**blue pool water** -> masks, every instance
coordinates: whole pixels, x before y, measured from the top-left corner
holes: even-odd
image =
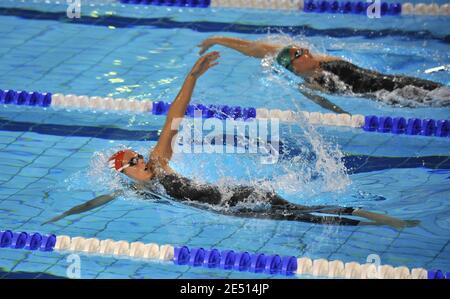
[[[365,263],[368,254],[379,254],[382,264],[450,270],[450,138],[445,138],[368,133],[358,129],[331,127],[307,128],[301,124],[281,125],[282,142],[289,149],[276,165],[261,165],[256,155],[176,154],[172,165],[180,173],[213,182],[223,179],[254,183],[263,179],[289,200],[301,204],[325,204],[361,207],[404,219],[421,220],[420,226],[399,231],[388,227],[340,227],[291,222],[235,218],[204,211],[176,203],[162,203],[142,200],[132,195],[122,197],[101,208],[45,226],[41,223],[78,204],[109,191],[108,172],[95,169],[101,157],[120,147],[129,146],[145,152],[154,145],[164,118],[159,116],[121,113],[95,113],[85,110],[68,111],[3,105],[0,109],[0,229],[35,231],[64,235],[165,244],[211,247]],[[175,97],[187,71],[198,57],[196,45],[211,35],[224,35],[250,39],[268,39],[282,32],[285,38],[308,43],[316,51],[346,58],[362,66],[388,73],[402,73],[450,84],[448,71],[425,75],[423,69],[450,63],[450,19],[443,17],[388,17],[373,21],[361,16],[326,15],[229,9],[187,9],[133,6],[83,6],[81,20],[65,19],[65,6],[36,1],[16,2],[0,0],[0,88],[94,96],[171,101]],[[221,54],[220,64],[201,78],[194,95],[194,102],[326,112],[322,108],[306,100],[293,88],[273,81],[257,59],[249,59],[230,50],[217,47]],[[242,278],[257,278],[266,276],[152,262],[81,255],[82,278]],[[31,272],[35,277],[66,276],[67,255],[54,252],[33,252],[1,248],[0,253],[0,275],[7,277],[22,272]],[[450,119],[450,108],[423,107],[401,108],[363,98],[332,96],[334,102],[351,113],[442,119]],[[304,148],[320,157],[345,154],[344,163],[317,170],[313,161],[295,161]],[[306,175],[308,171],[319,172],[319,179],[311,179]],[[339,170],[342,166],[349,168],[347,176]]]

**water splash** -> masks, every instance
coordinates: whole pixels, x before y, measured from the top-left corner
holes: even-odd
[[[97,195],[111,193],[115,191],[123,191],[121,198],[132,201],[143,199],[133,189],[129,188],[129,184],[131,181],[125,178],[115,171],[110,169],[108,165],[108,160],[111,155],[120,150],[131,149],[123,145],[118,145],[106,150],[98,151],[94,153],[87,168],[76,172],[64,180],[63,184],[67,191],[74,191],[87,190],[92,192]],[[134,149],[138,152],[145,152],[149,149],[140,148]],[[86,198],[87,201],[90,198]]]

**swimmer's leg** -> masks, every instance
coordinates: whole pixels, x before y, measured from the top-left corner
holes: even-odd
[[[323,209],[316,211],[319,213],[333,214],[340,215],[350,215],[365,218],[374,222],[362,222],[358,225],[387,225],[399,229],[406,227],[412,227],[417,226],[420,222],[416,220],[403,220],[386,215],[367,211],[360,209],[348,208],[340,207],[334,208],[330,208],[324,207]]]
[[[250,218],[267,219],[273,220],[294,221],[312,223],[318,224],[335,225],[357,226],[361,221],[353,219],[336,216],[324,216],[314,215],[309,213],[302,210],[291,210],[279,207],[272,207],[270,210],[262,211],[253,210],[245,208],[241,208],[233,213],[227,213],[227,214],[235,216]]]
[[[121,193],[122,192],[115,192],[113,193],[99,196],[80,205],[78,205],[63,213],[41,224],[42,225],[58,221],[70,215],[79,214],[93,209],[101,206],[108,203],[118,197]]]
[[[403,220],[382,214],[374,213],[359,209],[357,209],[352,212],[352,215],[365,218],[374,221],[374,225],[388,225],[395,228],[399,229],[407,227],[412,227],[416,226],[421,222],[418,220]]]
[[[356,224],[351,221],[348,223],[341,223],[345,225],[387,225],[399,229],[406,227],[413,227],[418,225],[421,222],[417,220],[403,220],[386,215],[367,211],[360,209],[356,209],[349,207],[340,207],[318,206],[303,206],[289,203],[282,205],[274,206],[275,209],[282,211],[292,211],[290,212],[298,211],[301,216],[298,216],[298,219],[304,217],[303,215],[312,215],[308,213],[315,213],[337,215],[344,215],[355,216],[367,219],[374,222],[364,222],[360,221]],[[337,219],[330,218],[329,221],[334,221],[339,222],[338,219],[347,219],[341,222],[345,222],[352,219],[337,217]],[[314,219],[318,221],[321,219],[315,219],[311,218],[311,221],[306,222],[313,222]],[[330,217],[328,216],[318,216],[321,217]],[[329,220],[324,219],[325,223]]]
[[[312,223],[330,225],[336,225],[355,226],[360,225],[361,221],[353,219],[343,217],[335,216],[320,216],[307,213],[297,213],[292,216],[287,218],[292,218],[290,219],[286,219],[289,220]]]
[[[366,211],[349,207],[312,206],[304,206],[292,203],[287,201],[275,193],[268,193],[265,197],[270,201],[271,205],[270,211],[258,212],[245,209],[240,209],[237,214],[238,216],[245,217],[261,218],[277,220],[285,220],[307,222],[327,224],[346,225],[388,225],[398,229],[406,227],[412,227],[417,226],[420,222],[416,220],[403,220],[385,215]],[[353,219],[340,217],[340,215],[345,215],[363,217],[374,222],[364,222]],[[312,215],[311,213],[330,214],[339,216],[322,216]]]

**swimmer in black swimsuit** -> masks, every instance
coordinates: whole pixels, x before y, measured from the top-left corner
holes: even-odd
[[[359,67],[351,63],[336,57],[325,56],[316,54],[312,55],[308,49],[294,46],[282,46],[261,42],[244,40],[226,37],[213,37],[205,40],[199,45],[201,54],[216,44],[231,48],[251,57],[263,58],[269,55],[276,56],[276,60],[278,64],[305,80],[305,83],[300,85],[300,92],[308,98],[322,107],[337,113],[346,113],[344,110],[322,97],[310,92],[310,90],[316,90],[327,93],[334,94],[356,94],[371,98],[380,99],[379,92],[384,91],[390,92],[408,87],[413,87],[425,91],[431,91],[443,87],[442,84],[431,81],[418,78],[401,75],[388,75]],[[446,101],[441,102],[442,107],[450,105],[450,101]]]
[[[405,221],[387,216],[352,208],[328,206],[303,206],[291,203],[274,193],[250,186],[235,185],[224,188],[209,184],[200,184],[177,174],[170,168],[169,163],[173,153],[172,142],[178,131],[180,122],[184,116],[192,95],[197,79],[209,69],[217,64],[219,52],[213,52],[200,58],[189,73],[179,93],[170,107],[161,133],[158,142],[149,155],[149,161],[145,161],[143,156],[131,150],[123,150],[116,153],[109,159],[109,166],[116,171],[124,174],[135,182],[136,191],[144,194],[148,191],[151,195],[159,192],[158,186],[162,186],[166,195],[175,200],[204,209],[215,210],[214,207],[221,207],[218,212],[227,215],[266,219],[308,222],[322,224],[345,225],[388,225],[398,228],[417,225],[417,221]],[[109,195],[103,195],[71,209],[45,223],[49,223],[59,220],[69,215],[81,213],[107,203],[119,196],[122,192],[116,192]],[[264,203],[263,208],[252,209],[248,204],[252,199]],[[365,222],[355,219],[340,217],[344,215],[369,219],[373,222]]]

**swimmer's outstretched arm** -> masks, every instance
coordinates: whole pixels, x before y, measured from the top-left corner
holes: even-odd
[[[245,55],[258,58],[263,58],[269,54],[275,54],[283,47],[280,45],[271,44],[257,41],[251,41],[235,38],[217,36],[206,39],[199,45],[200,49],[199,54],[201,55],[207,51],[211,47],[215,45],[221,45],[225,47],[233,49]]]
[[[305,97],[323,108],[324,108],[330,111],[341,114],[343,113],[347,114],[351,114],[340,107],[323,97],[311,92],[306,89],[304,85],[300,85],[299,88],[300,93],[302,93]]]
[[[202,75],[210,68],[218,64],[219,63],[215,61],[220,57],[219,52],[213,52],[199,58],[187,76],[181,89],[174,101],[173,101],[169,110],[160,136],[158,142],[150,156],[149,165],[156,161],[162,166],[166,166],[168,162],[171,158],[173,153],[172,146],[172,140],[178,132],[179,126],[181,121],[184,117],[187,107],[190,101],[198,78]]]

